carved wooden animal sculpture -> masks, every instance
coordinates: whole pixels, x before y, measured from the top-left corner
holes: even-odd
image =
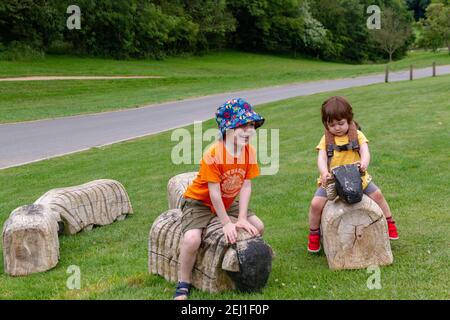
[[[59,242],[58,235],[62,230],[68,234],[74,234],[82,230],[88,230],[95,226],[101,226],[109,224],[117,220],[122,220],[129,214],[134,213],[127,193],[122,185],[118,181],[102,179],[77,186],[50,190],[38,199],[34,204],[20,207],[13,211],[4,225],[3,232],[3,250],[5,266],[5,272],[13,276],[45,271],[51,269],[58,263],[59,255]]]
[[[133,212],[130,200],[126,191],[122,184],[114,180],[103,179],[92,181],[82,185],[64,188],[52,189],[35,201],[35,204],[40,204],[48,206],[57,213],[64,224],[64,232],[67,234],[74,234],[82,230],[90,230],[94,226],[102,226],[110,224],[117,220],[123,220],[128,214],[132,214]]]
[[[198,172],[189,172],[187,173],[183,173],[175,176],[169,179],[167,187],[169,209],[177,209],[175,208],[181,209],[181,200],[183,195],[187,188],[197,176]]]
[[[4,267],[6,273],[15,276],[27,275],[31,273],[46,271],[56,266],[58,262],[59,256],[58,222],[54,215],[48,207],[41,205],[25,205],[14,210],[10,215],[3,227],[3,245]]]
[[[323,210],[321,221],[321,230],[323,237],[323,243],[329,266],[332,269],[351,269],[366,268],[372,265],[388,265],[393,263],[393,256],[391,250],[388,234],[387,223],[382,211],[376,203],[364,194],[362,201],[355,204],[347,204],[338,198],[334,201],[328,201]]]
[[[246,291],[259,291],[265,286],[271,271],[272,250],[261,237],[252,237],[245,230],[238,229],[238,239],[236,245],[230,246],[226,243],[220,221],[215,216],[202,235],[202,243],[197,254],[196,262],[193,270],[192,283],[198,289],[210,292],[217,292],[235,289]],[[149,234],[149,242],[148,246],[149,252],[148,268],[150,273],[161,275],[166,279],[174,282],[178,281],[179,263],[179,252],[182,239],[181,228],[181,209],[172,209],[159,216],[153,224]]]

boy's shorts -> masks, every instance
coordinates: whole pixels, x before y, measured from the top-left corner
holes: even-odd
[[[374,192],[380,189],[372,182],[371,181],[363,191],[364,194],[369,195]],[[314,195],[316,197],[327,197],[326,190],[322,187],[318,187]]]
[[[202,229],[206,228],[212,218],[214,218],[216,215],[212,213],[211,208],[202,203],[201,201],[187,198],[183,198],[181,203],[182,217],[182,233],[184,234],[186,231],[194,229]],[[238,218],[239,212],[239,201],[234,201],[231,205],[226,211],[228,215],[233,217]],[[248,210],[247,217],[255,215],[251,210]]]

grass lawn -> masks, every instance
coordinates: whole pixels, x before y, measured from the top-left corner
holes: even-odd
[[[162,61],[150,60],[137,60],[123,61],[92,58],[83,58],[63,56],[49,56],[44,59],[31,61],[0,61],[0,77],[16,76],[61,75],[153,75],[165,77],[160,79],[90,80],[37,81],[27,82],[0,82],[0,123],[40,119],[137,107],[149,104],[217,93],[291,83],[350,77],[373,73],[382,73],[385,68],[384,64],[374,64],[356,65],[326,62],[316,60],[227,51],[200,57],[195,56],[171,58]],[[392,70],[408,69],[411,63],[417,67],[431,66],[433,60],[439,65],[450,64],[450,55],[444,51],[437,53],[418,51],[410,53],[408,57],[392,64]]]
[[[248,294],[233,292],[211,295],[194,289],[192,299],[448,299],[450,283],[449,216],[450,199],[448,195],[450,176],[448,168],[450,141],[450,94],[448,87],[450,75],[407,82],[382,84],[338,91],[352,102],[356,119],[369,139],[372,156],[370,171],[376,184],[381,187],[391,207],[400,232],[400,240],[392,243],[395,264],[381,268],[381,290],[369,290],[365,284],[370,275],[366,270],[338,271],[329,270],[324,254],[313,255],[306,252],[308,226],[307,215],[317,176],[315,147],[323,132],[319,114],[320,105],[331,93],[313,95],[260,106],[256,109],[267,119],[264,128],[280,129],[280,170],[276,176],[261,176],[254,181],[251,207],[266,224],[265,238],[277,254],[268,284],[262,293]],[[57,267],[47,272],[16,278],[6,276],[0,260],[0,298],[8,299],[171,299],[175,285],[147,272],[147,240],[151,225],[157,216],[167,209],[166,183],[175,174],[198,169],[196,165],[173,165],[170,159],[171,149],[177,142],[171,142],[171,132],[157,135],[15,168],[0,170],[0,223],[4,222],[12,210],[18,206],[31,203],[50,188],[75,185],[101,178],[116,179],[123,183],[129,194],[136,213],[124,221],[73,236],[60,236],[60,261]],[[69,276],[66,271],[72,264],[81,268],[81,290],[68,290],[65,284]],[[204,128],[215,127],[211,119],[204,124]]]

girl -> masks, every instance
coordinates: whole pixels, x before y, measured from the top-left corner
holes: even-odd
[[[325,101],[322,105],[321,111],[322,115],[322,122],[325,128],[325,133],[316,148],[319,152],[318,157],[318,167],[320,174],[318,181],[319,186],[312,200],[309,215],[309,221],[310,231],[307,250],[310,252],[319,252],[321,248],[320,241],[320,224],[322,211],[327,200],[327,195],[325,189],[328,180],[331,178],[330,169],[342,165],[357,163],[362,174],[362,182],[364,193],[377,203],[382,210],[386,218],[388,225],[389,238],[396,241],[399,237],[389,206],[379,188],[371,181],[371,177],[367,171],[370,161],[370,154],[367,139],[361,131],[357,130],[357,125],[353,120],[353,114],[351,105],[344,97],[338,96],[333,96]]]

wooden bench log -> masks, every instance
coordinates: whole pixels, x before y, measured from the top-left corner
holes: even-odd
[[[35,205],[25,205],[14,210],[4,224],[3,229],[3,245],[4,267],[5,272],[12,276],[21,276],[33,273],[46,271],[56,266],[59,258],[59,246],[57,217],[51,211],[49,207],[33,204]]]
[[[122,220],[129,214],[133,213],[131,203],[125,188],[118,181],[106,179],[100,179],[82,185],[55,189],[49,191],[39,198],[35,203],[45,205],[58,214],[64,225],[64,233],[69,234],[75,234],[83,230],[90,230],[94,226],[102,226],[110,224],[117,220]]]
[[[212,293],[235,289],[246,291],[259,291],[265,286],[271,271],[272,250],[261,237],[251,237],[245,230],[238,229],[238,240],[235,246],[229,246],[225,240],[220,221],[215,217],[204,231],[202,237],[202,243],[199,249],[192,276],[192,283],[194,287]],[[149,253],[148,268],[150,273],[163,276],[166,280],[174,282],[178,281],[179,269],[179,252],[182,239],[181,226],[181,209],[171,209],[159,216],[155,221],[150,229],[148,247]]]
[[[324,250],[327,258],[330,269],[353,269],[366,268],[372,265],[388,265],[393,263],[393,256],[391,250],[386,220],[379,206],[372,200],[368,196],[364,195],[362,201],[351,205],[347,204],[338,198],[334,201],[328,201],[324,207],[321,219],[321,228],[323,239]]]
[[[181,209],[181,200],[187,188],[197,176],[198,172],[189,172],[187,173],[183,173],[175,176],[171,178],[168,182],[167,188],[168,198],[168,203],[169,209]]]

